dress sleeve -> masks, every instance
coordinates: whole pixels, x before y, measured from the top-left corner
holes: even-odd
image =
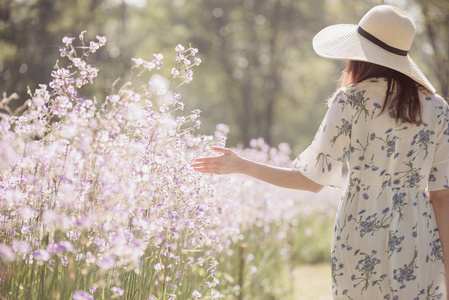
[[[344,161],[349,149],[352,124],[352,109],[351,104],[343,90],[340,90],[334,98],[310,146],[303,151],[293,162],[293,168],[308,178],[319,184],[337,188],[341,188],[343,160]]]
[[[449,189],[449,108],[446,102],[441,98],[442,105],[437,108],[442,110],[438,115],[441,118],[438,120],[440,129],[437,135],[437,140],[435,145],[435,149],[431,171],[429,176],[428,185],[428,190],[433,191],[445,189]]]

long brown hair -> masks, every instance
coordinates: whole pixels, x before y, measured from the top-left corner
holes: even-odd
[[[382,66],[367,62],[350,60],[339,81],[339,88],[360,82],[366,79],[374,77],[382,77],[388,79],[388,84],[386,92],[384,104],[380,113],[383,113],[387,107],[390,112],[394,114],[396,121],[401,120],[408,123],[417,124],[417,125],[421,123],[421,106],[418,93],[418,84],[411,78],[395,70]]]

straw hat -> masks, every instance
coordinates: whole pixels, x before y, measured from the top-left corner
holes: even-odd
[[[430,92],[435,93],[435,89],[408,54],[414,38],[416,29],[414,23],[405,12],[396,7],[388,5],[381,5],[373,8],[361,19],[358,25],[348,24],[340,24],[327,27],[320,31],[313,39],[313,48],[318,55],[326,58],[335,59],[364,61],[384,66],[398,71],[408,76],[429,90]]]

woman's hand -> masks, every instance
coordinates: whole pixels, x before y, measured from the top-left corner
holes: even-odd
[[[195,163],[191,165],[194,169],[202,173],[223,174],[237,173],[241,173],[242,168],[242,164],[245,160],[232,150],[227,148],[216,147],[212,147],[212,150],[216,152],[221,153],[223,155],[200,158],[194,160]]]

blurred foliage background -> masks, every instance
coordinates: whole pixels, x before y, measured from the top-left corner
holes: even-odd
[[[203,63],[195,72],[195,80],[182,91],[187,110],[198,108],[203,111],[201,133],[212,134],[217,123],[227,123],[231,129],[227,145],[248,144],[251,138],[263,137],[269,144],[276,145],[281,142],[289,142],[293,147],[293,155],[298,153],[310,143],[326,110],[325,101],[334,89],[344,63],[322,59],[315,55],[311,46],[313,35],[326,26],[338,23],[356,23],[374,5],[391,4],[406,10],[417,24],[417,33],[411,55],[436,87],[439,94],[448,96],[449,83],[448,44],[449,0],[368,0],[364,1],[342,0],[89,0],[67,1],[63,0],[0,0],[0,92],[9,95],[15,92],[19,95],[18,105],[27,99],[27,86],[32,90],[40,83],[49,83],[51,71],[59,54],[62,36],[76,36],[85,29],[89,38],[104,34],[108,39],[106,50],[101,50],[90,62],[100,68],[100,78],[86,90],[100,101],[110,92],[113,82],[118,78],[126,80],[132,57],[151,58],[153,53],[162,52],[168,61],[175,54],[174,47],[179,43],[198,47]]]

